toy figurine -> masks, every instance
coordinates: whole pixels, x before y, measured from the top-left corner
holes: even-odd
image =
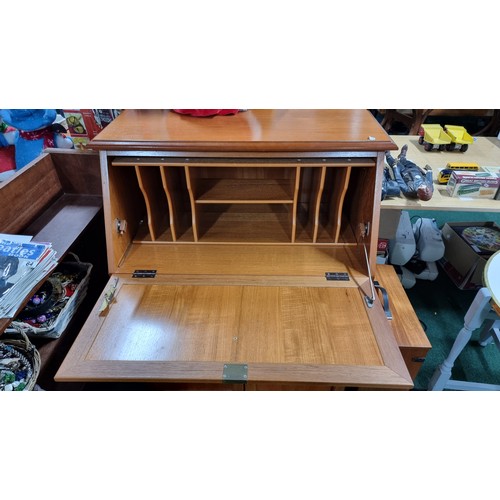
[[[393,180],[389,171],[389,167],[385,166],[384,169],[382,183],[382,187],[381,200],[384,200],[389,197],[398,197],[400,194],[400,188],[397,181]]]
[[[385,154],[387,163],[392,169],[394,178],[398,184],[403,195],[409,198],[416,198],[423,201],[427,201],[431,199],[433,194],[433,185],[432,170],[428,165],[423,169],[406,158],[408,146],[404,145],[401,149],[400,155],[395,160],[388,150]]]
[[[15,147],[15,160],[16,170],[20,169],[39,156],[43,149],[50,147],[57,148],[72,149],[74,145],[71,138],[61,133],[59,124],[55,123],[57,112],[53,109],[0,109],[0,119],[10,126],[16,129],[15,134],[8,142]]]

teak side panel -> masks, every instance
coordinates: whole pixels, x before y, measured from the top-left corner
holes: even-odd
[[[389,304],[393,317],[391,324],[397,342],[408,369],[414,381],[429,351],[432,347],[413,308],[403,287],[392,265],[378,265],[376,278],[380,283],[389,293]]]
[[[118,170],[109,168],[101,163],[101,169],[103,181],[103,196],[108,257],[108,266],[110,273],[115,272],[132,242],[133,237],[137,232],[142,218],[146,213],[144,199],[137,182],[135,169],[131,167]],[[118,221],[126,221],[126,227],[124,231],[120,232],[117,227]]]

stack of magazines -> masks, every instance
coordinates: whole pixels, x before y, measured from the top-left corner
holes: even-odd
[[[13,318],[17,311],[32,289],[52,271],[57,266],[56,253],[50,243],[38,243],[21,238],[17,239],[8,235],[0,235],[0,318]]]

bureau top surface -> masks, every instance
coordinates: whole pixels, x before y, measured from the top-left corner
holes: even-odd
[[[169,110],[155,110],[125,110],[90,143],[90,147],[96,150],[135,151],[252,152],[269,153],[286,152],[321,152],[336,151],[373,152],[398,149],[396,145],[368,110],[300,110],[245,110],[234,115],[206,117],[202,118],[179,114]]]

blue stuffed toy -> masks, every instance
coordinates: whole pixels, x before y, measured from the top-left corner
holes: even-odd
[[[74,148],[74,144],[71,138],[64,134],[65,130],[61,125],[54,123],[58,114],[55,109],[0,109],[0,119],[8,125],[17,129],[15,134],[9,142],[15,146],[15,158],[16,170],[20,169],[38,157],[45,148],[59,148],[70,149]]]

